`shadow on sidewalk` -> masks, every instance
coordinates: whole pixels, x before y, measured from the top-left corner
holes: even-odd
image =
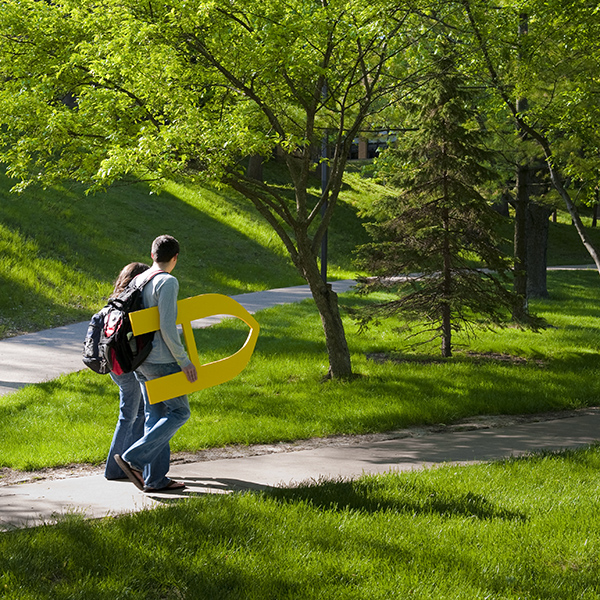
[[[186,489],[178,490],[146,493],[146,496],[160,502],[170,502],[196,496],[200,496],[218,493],[228,493],[250,491],[265,491],[273,489],[271,486],[243,480],[227,478],[193,477],[175,477],[176,480],[185,483]]]

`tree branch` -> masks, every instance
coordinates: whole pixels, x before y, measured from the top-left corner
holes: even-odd
[[[600,274],[600,256],[592,243],[582,222],[576,207],[572,201],[568,192],[564,186],[561,178],[555,167],[553,154],[550,142],[547,137],[526,122],[517,109],[516,103],[511,100],[503,86],[489,54],[486,44],[474,18],[469,0],[462,0],[467,15],[478,44],[481,51],[493,85],[512,114],[519,131],[530,136],[543,150],[546,164],[549,170],[552,183],[562,198],[572,219],[583,245],[588,251],[594,262]]]

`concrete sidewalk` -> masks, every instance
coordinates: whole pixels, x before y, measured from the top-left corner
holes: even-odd
[[[51,380],[63,374],[79,371],[85,368],[81,359],[84,340],[88,325],[87,321],[57,328],[0,340],[0,396],[12,393],[26,385]],[[311,297],[308,285],[297,286],[231,296],[251,313],[280,304],[298,302]],[[331,286],[338,293],[345,292],[355,284],[354,280],[334,281]],[[207,327],[220,321],[219,315],[193,322],[193,326],[197,328]]]
[[[310,449],[295,451],[279,451],[275,445],[270,453],[238,458],[225,458],[173,465],[169,474],[187,484],[187,489],[180,493],[144,494],[128,481],[106,481],[101,474],[0,487],[0,531],[54,522],[61,514],[78,513],[90,518],[109,516],[155,507],[166,501],[199,494],[254,490],[328,478],[351,478],[362,474],[413,470],[444,463],[469,463],[522,455],[541,450],[555,450],[585,446],[600,440],[600,408],[591,408],[535,422],[519,423],[517,419],[502,427],[482,428],[476,424],[448,428],[440,433],[431,428],[414,429],[394,434],[350,437],[333,442],[324,440]]]
[[[522,419],[492,419],[493,427],[476,422],[440,429],[420,428],[389,434],[338,438],[294,445],[284,444],[262,449],[260,453],[232,458],[201,459],[173,464],[169,475],[186,483],[188,488],[180,493],[144,494],[127,481],[105,481],[100,468],[93,475],[46,479],[32,483],[0,485],[0,531],[52,522],[61,515],[74,512],[93,518],[119,514],[155,507],[170,499],[198,494],[253,490],[327,478],[350,478],[366,473],[412,470],[443,463],[465,463],[517,456],[544,449],[553,450],[585,446],[600,440],[600,407],[543,417]],[[59,375],[83,369],[81,350],[87,326],[86,322],[0,341],[0,395],[10,393],[28,384],[53,379]],[[307,286],[240,295],[233,297],[252,313],[279,304],[299,301],[311,296]],[[353,286],[353,280],[333,283],[334,291],[343,292]],[[195,323],[195,327],[206,327],[220,319],[216,317]]]

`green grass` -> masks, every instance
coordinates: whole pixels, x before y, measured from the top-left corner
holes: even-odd
[[[194,498],[130,516],[88,522],[74,515],[54,525],[0,535],[0,595],[8,600],[58,598],[113,599],[232,599],[257,600],[310,599],[387,600],[393,598],[486,600],[551,598],[557,600],[600,598],[600,511],[599,488],[600,448],[596,448],[465,467],[444,466],[426,471],[363,477],[353,482],[333,481],[258,494],[214,495]]]
[[[211,291],[228,295],[303,283],[280,241],[247,201],[233,193],[206,187],[196,188],[172,183],[158,197],[142,185],[114,187],[106,193],[86,197],[77,186],[40,190],[31,189],[21,194],[9,193],[12,182],[0,172],[0,338],[88,319],[104,302],[120,269],[132,260],[149,261],[149,245],[156,235],[167,232],[176,236],[183,245],[177,272],[183,297]],[[329,279],[353,278],[357,275],[352,261],[354,247],[368,240],[359,216],[381,193],[381,188],[371,180],[360,177],[359,167],[351,167],[346,176],[338,206],[329,231]],[[549,264],[588,264],[592,261],[562,211],[558,224],[550,223]],[[285,187],[284,173],[276,163],[266,168],[267,177]],[[591,238],[600,246],[600,229],[590,229]],[[507,221],[504,234],[511,238],[511,225]],[[312,192],[317,193],[319,182],[315,177]]]
[[[88,319],[104,302],[120,269],[130,261],[149,261],[150,244],[157,235],[169,233],[177,237],[183,247],[177,270],[181,296],[186,297],[209,291],[229,295],[304,283],[293,266],[280,240],[249,203],[237,195],[209,188],[192,188],[171,183],[161,195],[152,195],[144,185],[115,187],[106,193],[87,197],[75,187],[28,191],[20,195],[8,192],[13,182],[0,173],[0,338]],[[332,279],[352,277],[350,255],[355,242],[365,236],[357,216],[357,203],[370,201],[364,191],[374,186],[350,174],[342,200],[332,226],[329,259],[329,274]]]
[[[76,191],[65,189],[28,192],[22,195],[8,194],[9,183],[2,177],[0,186],[0,336],[50,327],[86,319],[102,305],[112,289],[112,283],[123,265],[135,260],[149,262],[150,243],[158,235],[169,232],[180,240],[182,250],[178,273],[183,297],[210,291],[232,294],[301,282],[279,242],[269,235],[259,219],[247,211],[240,200],[206,188],[195,194],[174,186],[160,196],[152,195],[142,185],[117,188],[105,194],[87,197]],[[244,256],[244,277],[240,278],[240,256]]]
[[[566,211],[558,211],[558,215],[557,224],[551,221],[549,227],[548,260],[548,265],[575,265],[588,264],[593,265],[593,261],[589,254],[583,245]],[[596,249],[600,248],[600,228],[596,227],[592,229],[591,209],[584,207],[579,207],[583,223],[587,230],[589,236]]]
[[[0,535],[0,597],[9,600],[56,598],[128,599],[234,598],[255,599],[466,599],[600,598],[599,447],[467,467],[447,466],[422,472],[365,477],[353,482],[325,482],[267,493],[205,496],[115,519],[87,521],[75,515],[48,526]],[[600,393],[598,350],[600,292],[595,272],[550,273],[551,300],[534,302],[533,310],[552,325],[539,333],[511,329],[483,333],[467,346],[477,357],[459,351],[452,360],[441,360],[435,347],[412,353],[403,346],[392,321],[358,336],[355,325],[345,316],[356,380],[320,383],[327,366],[321,326],[312,301],[260,312],[261,335],[252,362],[240,376],[227,384],[191,395],[192,417],[173,439],[173,450],[192,450],[238,443],[270,442],[334,434],[384,431],[416,424],[445,423],[476,414],[530,413],[595,405]],[[0,191],[0,336],[86,319],[108,293],[112,279],[125,262],[147,259],[147,247],[153,236],[167,231],[180,239],[184,248],[178,270],[183,296],[209,291],[231,294],[299,282],[279,243],[240,200],[213,190],[192,190],[174,185],[158,198],[141,187],[119,189],[89,199],[67,189],[14,197]],[[117,388],[108,379],[85,370],[0,398],[1,466],[25,469],[104,460],[118,414]],[[339,278],[352,277],[351,250],[364,234],[356,215],[376,193],[371,184],[350,173],[330,239],[333,248],[330,273]],[[230,354],[242,344],[247,332],[238,321],[195,333],[204,362]],[[557,264],[590,263],[568,223],[551,224],[550,260]],[[374,352],[394,355],[400,361],[379,363],[366,357]],[[486,358],[486,353],[522,357],[522,364]],[[355,306],[370,300],[345,294],[343,304]]]
[[[192,450],[238,443],[249,444],[345,433],[350,434],[390,430],[421,423],[446,423],[481,413],[526,413],[596,404],[600,387],[597,362],[597,273],[552,273],[548,281],[552,299],[533,307],[554,326],[538,334],[513,329],[483,334],[468,343],[473,352],[510,354],[530,360],[521,365],[472,357],[458,351],[451,361],[437,360],[438,350],[430,347],[420,355],[405,350],[392,321],[359,336],[354,323],[345,316],[356,379],[350,382],[320,383],[327,366],[323,331],[313,303],[276,308],[260,313],[261,334],[251,365],[233,382],[191,396],[194,416],[173,441],[173,450]],[[85,319],[102,304],[120,267],[130,260],[147,260],[147,247],[155,235],[168,231],[181,239],[183,250],[177,273],[183,297],[208,291],[229,294],[301,283],[280,242],[243,199],[217,190],[171,184],[161,196],[150,195],[144,186],[115,188],[104,194],[88,198],[71,189],[29,192],[19,196],[8,194],[9,181],[0,178],[0,336]],[[27,469],[81,462],[102,463],[117,418],[117,391],[111,380],[83,371],[0,398],[0,466]],[[346,175],[341,204],[332,224],[330,239],[330,274],[334,277],[352,277],[351,250],[365,235],[357,215],[379,194],[379,188],[353,170]],[[245,326],[232,322],[197,334],[197,344],[204,362],[233,353],[245,340]],[[561,259],[569,263],[588,262],[576,256],[580,245],[568,223],[551,224],[551,245],[561,247]],[[395,354],[402,362],[380,364],[366,357],[374,353]],[[267,175],[285,186],[282,173],[275,164]],[[355,306],[371,300],[348,295],[342,302]],[[456,337],[455,343],[467,350],[467,340]]]
[[[320,379],[328,367],[319,317],[312,302],[277,307],[259,312],[261,332],[253,358],[244,372],[229,383],[190,395],[193,416],[172,441],[173,451],[196,450],[233,444],[267,443],[338,434],[357,434],[392,430],[418,424],[450,423],[472,415],[532,413],[596,405],[600,396],[600,367],[597,346],[600,329],[600,289],[595,271],[550,273],[554,299],[534,303],[534,310],[552,325],[539,333],[510,329],[482,333],[452,359],[441,360],[437,347],[417,354],[404,350],[393,321],[360,336],[351,320],[346,320],[356,379],[348,382],[333,381],[323,384]],[[101,463],[105,458],[118,413],[117,387],[107,378],[85,371],[28,387],[0,399],[1,467],[32,469],[83,462]],[[241,322],[232,320],[213,328],[196,332],[196,339],[203,363],[232,354],[242,345],[248,330]],[[392,354],[404,360],[397,363],[379,363],[366,357],[374,352]],[[521,364],[486,358],[486,352],[525,358]],[[369,300],[349,294],[343,297],[343,304],[355,306]],[[474,357],[467,354],[467,349],[479,354]]]

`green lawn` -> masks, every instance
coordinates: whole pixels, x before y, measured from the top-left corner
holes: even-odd
[[[452,361],[440,361],[438,349],[426,346],[419,355],[407,350],[395,329],[402,323],[390,321],[359,336],[353,320],[344,315],[356,378],[350,382],[320,383],[328,365],[321,324],[312,302],[271,309],[260,313],[261,334],[250,366],[233,382],[192,395],[193,417],[172,442],[175,451],[333,435],[385,431],[422,423],[448,423],[467,416],[488,413],[530,413],[596,404],[600,390],[597,355],[599,293],[596,272],[559,272],[549,275],[550,301],[533,303],[533,310],[552,325],[538,334],[511,328],[495,333],[484,332],[474,340],[455,338],[458,350]],[[7,179],[0,179],[0,336],[85,319],[102,304],[120,267],[130,260],[147,260],[147,247],[155,235],[168,231],[181,239],[183,249],[178,271],[182,297],[209,291],[230,294],[301,283],[281,244],[242,198],[213,189],[172,185],[160,196],[150,195],[142,185],[111,189],[107,194],[87,197],[69,188],[9,195]],[[86,371],[27,388],[0,399],[0,466],[28,470],[77,462],[102,463],[109,444],[117,414],[117,389],[108,378]],[[351,249],[365,237],[358,215],[382,190],[355,170],[347,174],[339,210],[332,225],[330,271],[333,277],[353,277]],[[232,354],[246,337],[245,326],[238,321],[195,333],[203,362]],[[551,224],[551,248],[560,248],[560,263],[586,262],[572,227],[566,222]],[[355,307],[370,300],[348,294],[341,303]],[[489,354],[516,356],[522,362],[498,360]],[[382,354],[395,360],[381,363],[371,358]],[[269,177],[282,177],[275,167]]]
[[[0,596],[8,600],[74,598],[101,600],[133,599],[356,600],[422,599],[457,600],[543,599],[564,600],[600,598],[600,512],[599,489],[600,447],[466,467],[446,466],[420,472],[363,477],[353,482],[333,481],[270,492],[198,497],[129,516],[89,522],[74,516],[55,525],[0,535]]]
[[[237,198],[221,198],[218,191],[206,189],[194,195],[175,186],[159,196],[152,195],[141,185],[114,189],[106,194],[87,197],[73,190],[33,191],[18,195],[8,193],[6,179],[0,179],[0,335],[36,330],[88,319],[104,302],[120,269],[130,261],[149,262],[150,243],[158,235],[171,232],[182,244],[181,261],[177,268],[183,297],[209,291],[231,294],[300,282],[281,245]],[[227,225],[212,204],[217,201],[231,223]],[[244,256],[244,277],[240,279],[239,256]],[[235,224],[244,221],[245,231]]]
[[[177,269],[181,298],[211,291],[229,295],[304,283],[293,266],[280,240],[249,203],[233,193],[210,188],[193,188],[171,183],[161,195],[151,194],[144,185],[114,187],[106,193],[87,197],[76,187],[26,191],[22,194],[9,193],[11,182],[0,172],[0,338],[88,319],[104,302],[120,269],[130,261],[149,261],[150,244],[157,235],[168,233],[177,237],[183,247]],[[348,175],[341,202],[330,232],[329,274],[332,280],[354,276],[351,261],[353,244],[366,237],[356,213],[361,202],[368,202],[374,186],[355,175]]]
[[[513,328],[483,333],[460,349],[451,360],[442,360],[437,346],[415,353],[407,350],[396,332],[397,322],[389,322],[360,335],[355,324],[346,316],[348,339],[357,376],[353,381],[320,382],[328,367],[319,317],[311,301],[268,309],[257,314],[262,329],[251,364],[234,381],[191,395],[192,417],[172,441],[173,451],[190,451],[233,444],[265,443],[339,434],[354,434],[387,431],[419,424],[450,423],[471,415],[532,413],[596,405],[600,396],[600,364],[597,345],[600,329],[600,289],[595,271],[550,273],[549,278],[554,292],[553,299],[534,303],[533,309],[551,325],[538,333]],[[27,469],[86,462],[97,464],[104,461],[118,413],[117,389],[108,377],[85,371],[24,389],[0,399],[0,437],[3,441],[0,466]],[[217,327],[196,332],[196,341],[203,363],[234,353],[242,345],[248,330],[242,322],[230,320]],[[356,306],[369,300],[346,293],[341,304]],[[379,362],[368,358],[374,354],[394,357],[394,362]]]
[[[9,193],[12,183],[0,172],[0,338],[88,319],[104,302],[120,269],[133,260],[149,261],[149,244],[158,234],[169,233],[181,240],[182,252],[177,271],[183,297],[211,291],[230,295],[303,283],[278,238],[248,202],[232,192],[205,187],[195,188],[172,183],[159,195],[151,194],[144,185],[117,186],[102,194],[85,196],[77,186],[40,190],[32,189],[20,194]],[[347,173],[336,212],[329,233],[329,279],[355,278],[356,270],[352,263],[355,246],[368,240],[360,216],[382,192],[382,187],[360,176],[358,167],[352,167]],[[574,229],[560,212],[559,223],[550,223],[549,264],[587,264],[591,262]],[[266,171],[268,177],[285,187],[282,170],[272,163]],[[600,229],[590,229],[591,238],[600,246]],[[503,230],[508,239],[512,237],[511,225],[507,220]],[[316,177],[312,183],[317,188],[320,182]]]
[[[301,599],[593,599],[600,598],[599,447],[590,449],[466,467],[446,466],[422,472],[365,477],[353,482],[333,481],[264,493],[198,497],[129,516],[89,522],[73,515],[57,524],[0,535],[0,598],[13,599]],[[461,340],[454,358],[442,361],[437,347],[410,351],[396,332],[401,322],[389,321],[360,335],[350,317],[344,315],[356,378],[346,382],[320,382],[328,367],[322,329],[312,301],[269,309],[257,315],[262,331],[249,367],[231,383],[191,395],[192,417],[173,440],[173,451],[333,435],[385,431],[418,424],[446,423],[477,414],[520,414],[597,405],[600,390],[598,351],[600,291],[597,272],[550,272],[550,300],[533,302],[532,309],[550,325],[538,333],[512,328]],[[143,187],[116,189],[101,197],[86,198],[69,189],[14,197],[0,192],[0,336],[86,319],[102,303],[118,270],[129,260],[147,260],[146,247],[154,236],[167,231],[179,237],[184,249],[178,270],[183,296],[209,291],[229,294],[300,283],[279,243],[241,201],[216,190],[192,190],[173,185],[160,197],[149,196]],[[118,413],[117,388],[106,378],[85,370],[0,398],[0,466],[27,469],[104,460]],[[338,220],[332,225],[332,276],[352,278],[351,250],[363,234],[357,215],[377,190],[355,173],[348,176]],[[247,329],[236,320],[195,333],[203,362],[229,355],[242,345]],[[589,263],[568,222],[551,225],[551,260],[556,264]],[[371,300],[345,293],[341,304],[354,307]]]

